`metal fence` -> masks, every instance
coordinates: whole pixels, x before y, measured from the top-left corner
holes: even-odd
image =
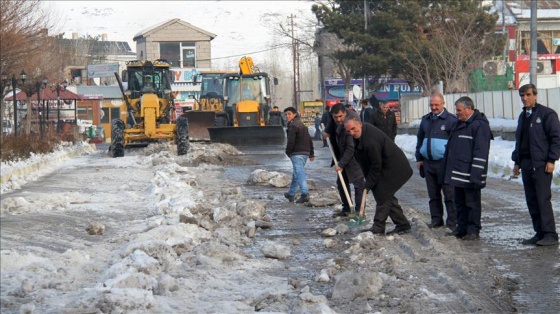
[[[449,94],[444,95],[446,107],[450,112],[454,113],[454,102],[462,96],[467,96],[473,99],[475,106],[489,118],[517,119],[523,106],[517,90],[508,90],[506,91],[498,91],[471,93]],[[429,112],[429,105],[430,97],[424,97],[415,99],[403,99],[401,106],[401,121],[404,123],[409,123],[420,118]],[[560,114],[560,87],[549,89],[542,89],[538,90],[538,95],[537,102],[553,109]]]

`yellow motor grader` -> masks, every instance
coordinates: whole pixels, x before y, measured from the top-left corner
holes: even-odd
[[[123,71],[122,79],[115,73],[125,103],[121,107],[121,118],[111,120],[111,145],[109,149],[111,157],[123,157],[125,147],[134,144],[146,144],[159,141],[175,141],[177,145],[177,152],[179,156],[188,153],[189,145],[188,120],[185,116],[178,116],[174,123],[170,123],[172,111],[174,107],[171,88],[173,76],[170,70],[170,63],[164,60],[159,59],[152,62],[135,60],[126,62],[127,69]],[[123,85],[123,81],[127,83],[126,91]]]

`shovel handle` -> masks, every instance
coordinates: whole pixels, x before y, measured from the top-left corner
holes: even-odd
[[[366,201],[368,190],[364,188],[362,198],[362,202],[360,208],[359,216],[361,217],[365,217],[365,207]]]
[[[348,203],[351,208],[355,207],[354,206],[346,186],[342,173],[337,170],[336,172],[337,172],[339,179],[343,187],[344,192]],[[331,142],[330,143],[330,138],[327,138],[326,140],[333,159],[336,167],[338,168],[338,163],[333,150]]]

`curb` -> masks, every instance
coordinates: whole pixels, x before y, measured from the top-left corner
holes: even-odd
[[[11,172],[4,174],[0,175],[0,185],[6,184],[8,182],[15,176],[24,176],[49,166],[51,166],[57,163],[83,154],[87,152],[92,152],[96,150],[96,146],[94,144],[90,144],[87,146],[83,146],[77,149],[67,152],[55,159],[44,161],[39,161],[35,163],[22,168],[12,170]]]

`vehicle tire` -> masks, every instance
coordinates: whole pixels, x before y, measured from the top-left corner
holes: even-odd
[[[119,119],[113,119],[111,122],[111,139],[110,154],[112,158],[119,157],[124,157],[124,130],[125,126],[123,120]]]
[[[215,122],[215,126],[218,127],[224,127],[228,126],[228,117],[226,113],[224,112],[217,112],[216,115]]]
[[[177,153],[179,155],[186,155],[189,149],[189,132],[188,121],[187,117],[179,116],[176,121],[176,131]]]

